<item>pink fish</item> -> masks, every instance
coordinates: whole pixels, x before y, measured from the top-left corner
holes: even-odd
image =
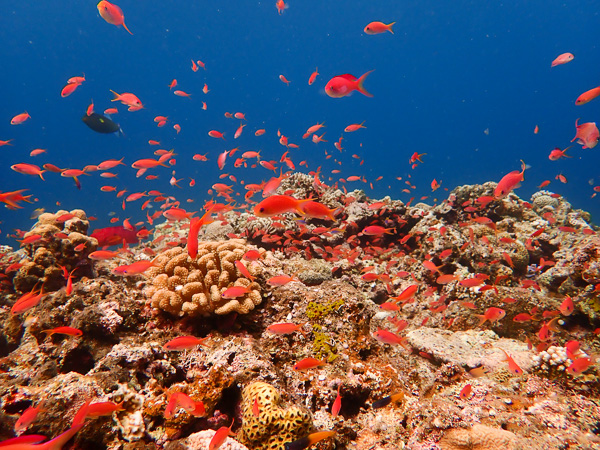
[[[565,64],[573,60],[575,56],[571,53],[563,53],[554,59],[551,64],[551,67],[556,67],[554,66]]]
[[[597,127],[595,122],[591,122],[585,123],[578,125],[578,118],[575,123],[576,129],[576,136],[570,141],[572,142],[577,139],[577,143],[581,144],[583,145],[582,149],[589,148],[594,148],[597,144],[600,137],[600,132]]]
[[[345,74],[333,77],[325,86],[325,91],[327,95],[333,98],[340,98],[349,95],[354,91],[357,91],[368,97],[373,97],[364,87],[363,85],[365,78],[373,71],[369,71],[364,74],[358,79],[354,76],[350,74]]]

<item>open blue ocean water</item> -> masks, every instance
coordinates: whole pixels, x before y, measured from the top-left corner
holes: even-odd
[[[575,122],[600,122],[600,98],[580,107],[573,102],[581,93],[600,85],[599,10],[597,2],[521,1],[503,2],[459,1],[293,1],[279,16],[274,1],[160,1],[118,0],[131,34],[101,19],[94,0],[14,1],[0,3],[1,64],[0,140],[12,139],[12,145],[0,147],[0,192],[27,189],[38,201],[18,210],[0,210],[1,243],[14,244],[14,229],[29,230],[34,208],[54,210],[80,208],[99,219],[91,227],[109,226],[110,212],[133,223],[146,218],[140,201],[128,203],[125,212],[114,192],[101,192],[100,187],[107,184],[130,193],[157,190],[177,198],[186,210],[200,210],[213,183],[233,184],[241,204],[245,191],[239,182],[258,183],[277,174],[262,168],[233,168],[234,159],[246,150],[260,150],[263,160],[279,160],[286,148],[279,144],[277,129],[300,147],[288,151],[298,171],[321,170],[321,179],[329,184],[352,175],[364,176],[374,187],[360,181],[345,183],[347,190],[362,188],[372,198],[390,197],[407,201],[412,197],[430,196],[427,202],[443,199],[457,185],[497,181],[506,173],[519,169],[521,159],[531,166],[516,193],[527,200],[543,180],[553,181],[546,189],[564,195],[575,207],[590,211],[597,223],[600,212],[599,199],[591,197],[600,182],[598,148],[583,150],[578,143],[567,152],[573,158],[549,161],[550,150],[567,147],[575,134]],[[98,171],[80,177],[81,191],[71,179],[47,171],[43,180],[11,171],[10,166],[17,163],[54,164],[61,168],[78,168],[122,157],[126,165],[115,168],[118,178],[101,178]],[[364,84],[372,99],[357,93],[339,100],[326,96],[323,87],[333,76],[348,73],[358,76],[372,70]],[[176,166],[148,170],[158,179],[137,178],[131,165],[136,159],[154,157],[149,138],[162,142],[160,148],[175,150]],[[112,117],[123,128],[124,136],[97,134],[81,121],[92,98],[97,112],[116,105],[120,112]],[[113,102],[110,90],[137,94],[145,108],[134,113]],[[307,127],[325,121],[326,143],[315,144],[301,138]],[[393,34],[366,35],[362,30],[370,21],[395,22]],[[86,80],[69,98],[59,95],[68,78],[84,74]],[[239,139],[232,138],[241,121],[224,117],[224,112],[245,112],[247,125]],[[241,150],[219,172],[216,156],[235,147]],[[550,62],[564,51],[576,55],[570,63],[552,68]],[[423,164],[412,170],[408,160],[414,152],[425,153]],[[174,78],[191,99],[175,96],[168,85]],[[12,117],[27,110],[32,119],[16,126],[9,124]],[[364,122],[366,129],[343,134],[346,125]],[[191,59],[204,61],[207,70],[191,71]],[[169,116],[167,125],[159,129],[153,120],[156,115]],[[210,129],[225,132],[225,141],[207,136]],[[320,74],[311,87],[306,81],[317,66]],[[208,153],[209,162],[193,161],[191,155]],[[430,185],[434,177],[443,187],[432,194]],[[48,150],[35,158],[28,155],[35,147]],[[233,174],[239,183],[219,178],[221,173]],[[343,133],[342,153],[332,146]],[[416,190],[404,193],[408,175]],[[173,170],[181,188],[169,185]],[[566,185],[554,179],[560,172],[569,180]],[[266,135],[255,137],[254,130],[266,128]],[[290,80],[289,86],[280,81],[279,74]],[[176,122],[182,127],[178,135],[172,127]],[[210,92],[201,92],[205,82]]]

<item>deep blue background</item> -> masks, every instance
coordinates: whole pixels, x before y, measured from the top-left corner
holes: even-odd
[[[54,212],[57,200],[67,209],[78,207],[99,218],[95,226],[108,226],[108,211],[115,211],[121,219],[141,220],[140,202],[130,203],[124,213],[114,194],[99,192],[100,185],[113,185],[132,192],[156,189],[177,197],[187,209],[199,209],[212,183],[219,182],[216,156],[225,149],[260,150],[265,159],[279,159],[285,148],[278,144],[277,128],[301,148],[289,151],[297,167],[301,160],[307,160],[311,171],[322,165],[325,182],[332,168],[343,170],[332,179],[364,174],[370,182],[382,174],[383,180],[374,184],[374,192],[361,182],[348,183],[348,188],[365,188],[374,199],[386,195],[406,201],[412,196],[431,195],[430,183],[434,177],[446,188],[498,179],[518,167],[520,158],[530,165],[518,194],[527,199],[544,179],[554,180],[548,188],[564,195],[576,206],[597,215],[600,210],[589,180],[600,185],[598,149],[584,150],[578,145],[569,151],[573,159],[549,162],[550,149],[567,146],[575,134],[574,119],[600,122],[600,99],[579,107],[573,104],[579,94],[600,84],[597,2],[530,1],[526,2],[436,1],[293,1],[281,17],[271,1],[209,2],[119,0],[132,35],[104,21],[98,14],[95,1],[57,0],[51,2],[3,1],[0,6],[1,69],[0,139],[14,139],[14,146],[0,147],[0,192],[28,188],[40,201],[19,211],[0,210],[2,243],[13,228],[28,229],[33,222],[28,217],[37,206]],[[118,166],[119,179],[104,179],[96,172],[82,179],[83,189],[78,191],[71,180],[48,172],[45,181],[10,171],[11,164],[26,162],[76,168],[123,156],[128,166]],[[121,104],[115,117],[125,131],[125,137],[95,134],[80,121],[92,97],[99,112],[111,106],[111,90],[136,93],[146,109],[129,113]],[[138,180],[129,165],[141,157],[154,157],[147,139],[155,139],[177,152],[176,178],[184,178],[182,190],[168,185],[172,169],[161,168],[150,171],[161,176],[157,181]],[[335,100],[324,95],[323,86],[333,76],[349,72],[357,76],[374,69],[364,85],[375,96],[371,99],[358,94]],[[266,169],[233,169],[231,159],[224,171],[252,184],[273,176]],[[328,143],[316,145],[300,137],[309,126],[325,120]],[[372,20],[395,21],[394,34],[365,35],[362,28]],[[70,98],[59,97],[66,80],[84,72],[87,80]],[[249,123],[240,139],[232,140],[239,121],[225,118],[223,112],[244,111]],[[365,122],[367,129],[345,135],[342,155],[332,145],[347,124]],[[575,61],[550,69],[550,63],[560,52],[573,52]],[[418,190],[410,195],[400,192],[406,185],[394,178],[410,174]],[[427,153],[424,164],[412,171],[407,161],[414,151]],[[192,99],[175,97],[167,86],[174,77]],[[21,126],[10,126],[10,118],[26,109],[33,118]],[[158,114],[169,116],[169,125],[158,129],[152,119]],[[204,60],[207,69],[192,73],[190,58]],[[211,139],[206,133],[212,129],[225,131],[226,141]],[[193,162],[192,154],[209,152],[210,162]],[[306,81],[317,65],[321,74],[311,87]],[[33,148],[47,148],[48,154],[32,158],[28,155]],[[553,179],[561,171],[570,180],[566,186]],[[252,132],[265,127],[268,133],[258,139]],[[282,73],[292,82],[288,87],[277,78]],[[195,188],[187,187],[188,176],[197,179]],[[178,136],[171,127],[176,122],[183,128]],[[363,167],[351,154],[365,157]],[[201,91],[205,82],[211,91],[205,96]],[[441,199],[448,194],[441,189],[434,194]],[[536,123],[541,128],[538,135],[532,134]],[[335,157],[325,161],[325,149]],[[202,100],[208,103],[208,111],[201,110]]]

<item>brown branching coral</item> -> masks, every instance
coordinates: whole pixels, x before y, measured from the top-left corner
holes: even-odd
[[[155,260],[156,266],[146,271],[146,275],[151,281],[151,285],[145,289],[145,295],[150,298],[152,307],[180,316],[186,315],[195,316],[213,313],[223,315],[234,311],[245,315],[263,301],[258,284],[244,277],[235,266],[235,260],[240,261],[245,253],[249,249],[242,240],[230,240],[222,242],[203,242],[199,244],[197,259],[191,259],[185,249],[177,247],[162,252]],[[236,298],[223,298],[223,294],[229,287],[238,286],[248,288],[248,292]],[[257,271],[252,267],[248,267],[250,272]]]

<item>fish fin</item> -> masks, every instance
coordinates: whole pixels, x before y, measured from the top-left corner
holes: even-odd
[[[481,326],[485,321],[486,323],[487,318],[483,315],[476,315],[474,316],[478,317],[479,321],[480,321],[478,325],[476,326]]]
[[[364,87],[363,85],[364,81],[366,78],[373,70],[371,70],[362,75],[357,81],[357,90],[363,94],[364,95],[369,97],[373,97],[373,95],[368,92]]]
[[[132,35],[134,34],[129,30],[124,21],[123,20],[123,24],[122,24],[125,29]]]
[[[397,22],[393,22],[388,25],[387,26],[388,31],[393,34],[394,34],[393,29],[392,31],[392,26]]]

